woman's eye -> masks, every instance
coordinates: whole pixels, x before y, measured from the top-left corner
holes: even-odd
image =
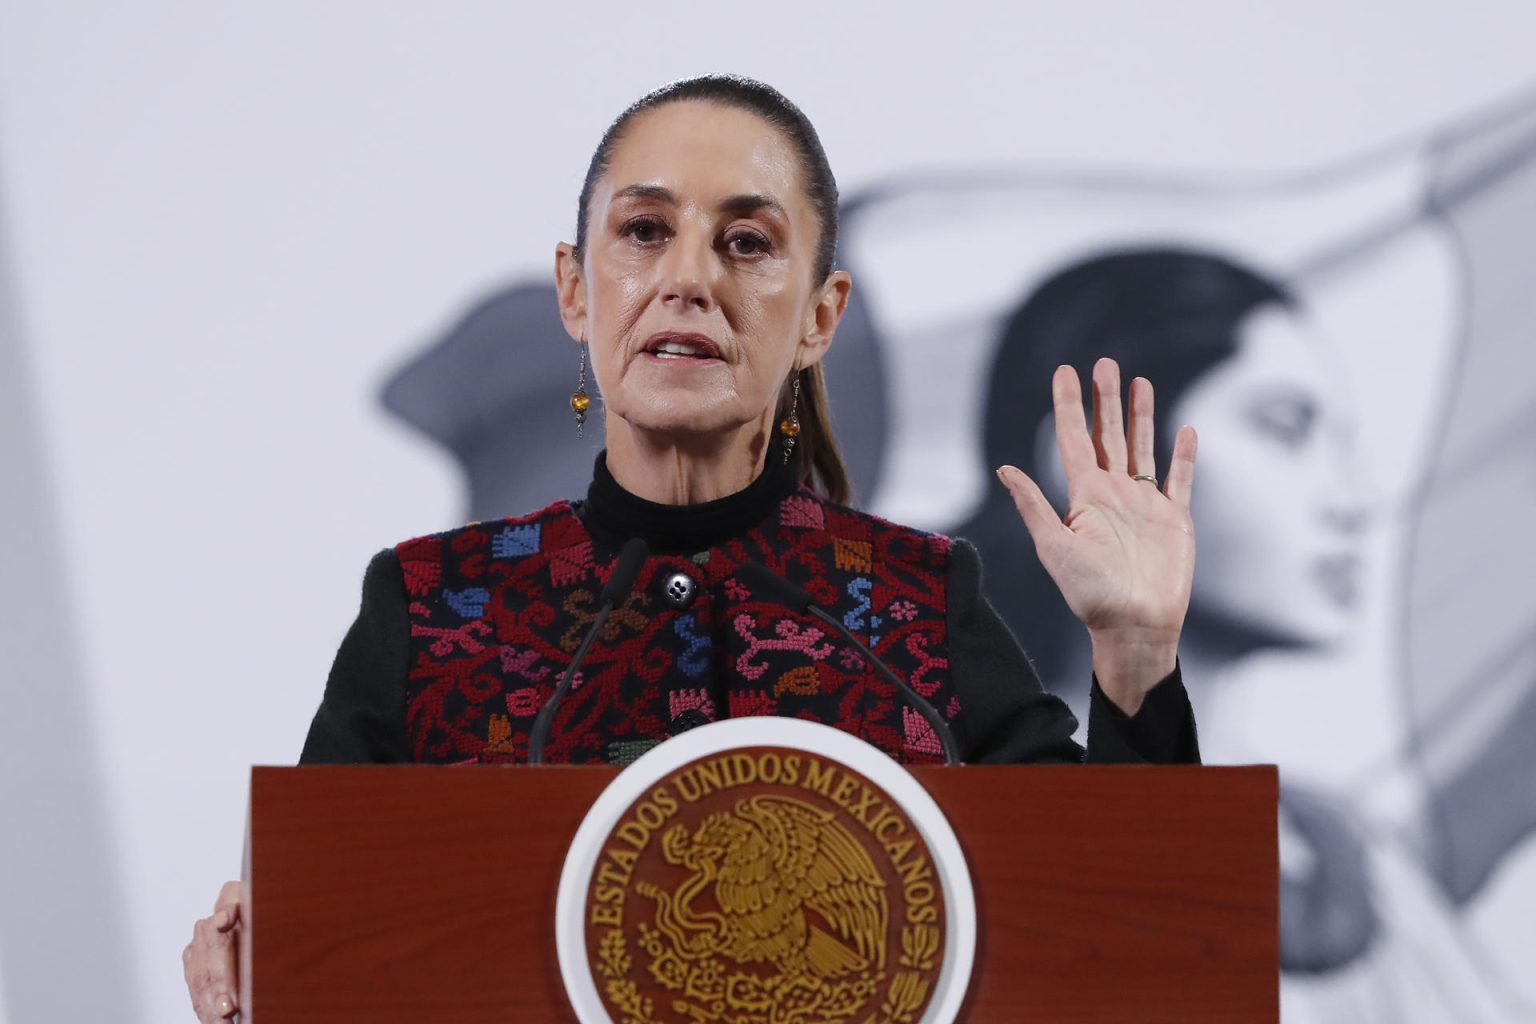
[[[766,253],[770,250],[770,244],[764,236],[755,232],[743,232],[729,236],[726,240],[726,245],[732,253],[742,256],[754,256]]]
[[[661,222],[651,218],[643,218],[629,221],[624,227],[622,233],[638,243],[648,244],[660,241],[665,237],[665,225]]]

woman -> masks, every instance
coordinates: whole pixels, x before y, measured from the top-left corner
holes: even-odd
[[[589,627],[620,547],[637,536],[650,547],[630,590],[583,660],[580,680],[555,713],[546,760],[626,762],[694,717],[787,714],[837,723],[906,762],[938,758],[936,731],[822,628],[751,587],[739,567],[756,561],[806,589],[939,709],[965,760],[1082,761],[1070,712],[1040,689],[1022,653],[980,594],[979,562],[969,545],[881,521],[847,508],[848,484],[831,429],[820,365],[846,306],[852,281],[834,266],[837,188],[812,125],[776,91],[744,79],[716,75],[663,87],[624,112],[599,142],[580,196],[575,244],[557,246],[555,273],[563,324],[580,347],[573,407],[578,428],[587,412],[586,366],[603,394],[606,445],[585,503],[560,502],[530,516],[409,541],[374,558],[365,579],[362,612],[343,644],[305,747],[302,761],[524,761],[534,721]],[[1064,523],[1028,477],[1009,466],[999,471],[1042,558],[1093,638],[1095,678],[1088,760],[1198,760],[1192,719],[1175,663],[1195,551],[1188,507],[1196,447],[1192,429],[1181,430],[1173,446],[1166,487],[1155,484],[1152,386],[1135,380],[1124,426],[1117,366],[1106,360],[1094,368],[1094,429],[1088,431],[1078,377],[1065,367],[1052,380],[1073,505]],[[229,885],[185,952],[187,978],[200,1019],[214,1021],[234,1012],[238,885]]]

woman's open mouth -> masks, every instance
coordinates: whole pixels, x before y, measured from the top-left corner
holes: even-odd
[[[648,338],[642,350],[644,355],[659,361],[679,362],[688,361],[699,363],[720,361],[721,355],[718,346],[704,335],[691,333],[662,332]]]

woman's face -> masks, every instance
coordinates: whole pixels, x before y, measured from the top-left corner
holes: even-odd
[[[1259,308],[1240,324],[1235,356],[1198,378],[1173,409],[1172,423],[1194,423],[1200,431],[1199,466],[1190,509],[1198,530],[1199,557],[1191,603],[1191,619],[1212,627],[1228,624],[1276,643],[1306,645],[1334,642],[1343,635],[1357,600],[1359,531],[1363,517],[1353,464],[1352,423],[1324,345],[1303,319],[1277,305]]]
[[[752,113],[713,103],[682,100],[636,115],[613,148],[609,168],[594,188],[588,212],[586,248],[579,263],[569,246],[561,246],[556,262],[563,318],[572,337],[585,337],[612,432],[615,416],[630,428],[675,442],[706,436],[767,438],[779,395],[791,372],[821,359],[849,292],[847,274],[837,273],[825,282],[812,281],[820,224],[803,187],[800,161],[788,137]]]

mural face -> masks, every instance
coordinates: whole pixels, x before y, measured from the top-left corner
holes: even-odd
[[[1352,411],[1326,342],[1304,315],[1274,304],[1254,311],[1238,325],[1236,346],[1230,357],[1195,380],[1175,402],[1169,420],[1200,425],[1200,483],[1190,505],[1199,529],[1200,565],[1192,598],[1192,625],[1218,624],[1281,645],[1311,645],[1337,642],[1345,636],[1360,598],[1360,538],[1363,510],[1354,464]]]

